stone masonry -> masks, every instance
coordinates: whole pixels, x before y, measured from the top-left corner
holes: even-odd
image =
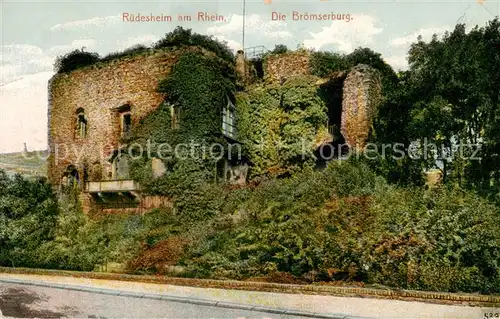
[[[186,50],[207,52],[196,47],[180,49],[152,50],[139,55],[90,66],[65,74],[56,74],[49,81],[49,99],[48,116],[49,122],[48,139],[49,143],[48,176],[53,185],[60,185],[67,168],[71,166],[76,167],[80,180],[88,173],[91,179],[107,180],[111,178],[112,165],[110,159],[115,150],[119,149],[121,136],[119,107],[130,105],[132,125],[138,122],[161,104],[165,96],[156,91],[159,81],[164,79],[178,59]],[[77,131],[77,110],[83,110],[87,121],[87,134],[85,138],[80,138]],[[85,198],[80,198],[84,204],[88,202]],[[85,174],[84,167],[90,171]]]
[[[381,80],[377,71],[367,65],[360,64],[354,67],[349,73],[344,81],[343,90],[342,112],[341,121],[341,131],[346,141],[352,148],[360,151],[365,148],[369,133],[380,101],[381,91]]]
[[[273,81],[285,79],[296,75],[309,74],[310,56],[310,52],[306,50],[300,50],[268,56],[266,59],[264,69],[265,79],[268,80]]]
[[[50,152],[48,174],[50,181],[57,185],[66,169],[70,164],[76,166],[80,176],[83,176],[83,163],[89,165],[100,164],[102,168],[102,178],[106,180],[112,167],[108,160],[120,143],[119,107],[130,104],[131,110],[132,124],[136,123],[158,107],[165,97],[156,91],[158,83],[169,73],[171,68],[185,49],[176,51],[153,51],[140,55],[91,66],[74,71],[68,74],[56,74],[49,82],[49,142]],[[88,121],[87,136],[82,139],[76,134],[77,112],[78,108],[82,108]]]
[[[180,56],[187,51],[194,51],[212,55],[214,54],[198,47],[187,47],[180,49],[151,50],[138,55],[100,63],[73,71],[67,74],[56,74],[49,80],[48,135],[49,144],[48,177],[53,185],[61,185],[68,168],[76,169],[80,180],[104,181],[113,179],[111,157],[120,148],[121,132],[121,122],[120,113],[125,105],[130,107],[132,126],[156,109],[164,99],[163,95],[157,92],[158,83],[166,77]],[[349,72],[343,84],[342,117],[342,131],[347,143],[353,146],[357,144],[363,146],[367,137],[380,95],[380,79],[371,67],[358,65]],[[268,56],[265,61],[263,70],[266,81],[280,81],[292,76],[309,73],[310,52],[303,50]],[[86,119],[87,134],[84,138],[80,137],[77,129],[79,112],[83,112]],[[89,205],[91,197],[84,194],[79,198],[85,206]],[[241,58],[243,53],[239,52],[236,62],[237,68],[243,64]],[[240,74],[246,71],[238,70]]]
[[[381,81],[380,76],[376,70],[369,66],[360,64],[347,71],[347,76],[343,82],[342,113],[340,121],[341,123],[341,132],[346,142],[354,149],[360,150],[364,149],[381,96]],[[280,81],[296,75],[306,74],[310,74],[309,66],[311,53],[306,50],[299,50],[270,56],[266,58],[265,67],[265,79],[268,81]],[[318,80],[318,86],[339,77],[344,77],[344,72],[334,72],[330,77]]]

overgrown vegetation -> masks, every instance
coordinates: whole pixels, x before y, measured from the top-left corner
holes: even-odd
[[[235,81],[236,77],[233,68],[216,57],[208,57],[201,54],[189,53],[182,56],[173,67],[172,71],[167,78],[160,82],[158,90],[167,94],[164,103],[149,115],[135,128],[131,141],[145,145],[151,143],[151,149],[161,151],[150,155],[164,159],[169,157],[173,160],[164,160],[166,165],[172,173],[154,179],[147,158],[133,162],[132,176],[147,188],[149,193],[165,195],[180,194],[179,185],[183,185],[183,180],[193,187],[205,182],[214,180],[216,160],[219,154],[205,158],[201,153],[205,145],[206,150],[210,150],[209,146],[215,143],[222,146],[224,150],[218,150],[222,155],[226,155],[231,149],[236,150],[238,148],[229,148],[229,141],[221,135],[222,119],[222,110],[233,97],[235,89]],[[178,144],[189,145],[197,144],[194,155],[188,152],[183,160],[173,154],[175,149]],[[175,107],[178,117],[178,127],[173,125],[171,107]],[[157,147],[165,142],[170,146],[170,154]]]
[[[219,57],[229,62],[234,62],[234,55],[230,49],[228,48],[227,43],[215,40],[212,36],[208,36],[195,33],[192,33],[191,29],[183,29],[182,27],[178,27],[171,32],[166,34],[165,37],[154,44],[153,48],[157,49],[167,47],[184,45],[199,46],[208,50],[214,53]]]
[[[388,156],[382,161],[376,161],[374,164],[378,171],[393,181],[403,184],[418,184],[422,170],[437,168],[442,172],[444,182],[477,191],[498,202],[500,191],[500,167],[497,160],[500,153],[500,136],[498,128],[498,121],[500,117],[500,92],[496,84],[500,79],[500,52],[496,47],[500,41],[500,21],[497,17],[482,28],[475,27],[470,33],[465,33],[465,25],[459,25],[441,39],[435,37],[428,44],[420,40],[413,44],[409,52],[410,69],[399,74],[398,82],[391,91],[386,92],[375,126],[375,133],[372,140],[377,143],[402,143],[407,148],[413,143],[416,147],[417,158],[397,161]],[[423,157],[426,145],[428,149],[435,149],[435,153],[427,152],[428,157]]]
[[[458,189],[445,187],[429,190],[393,186],[377,175],[364,163],[353,161],[333,163],[324,171],[301,172],[288,179],[271,179],[256,186],[234,189],[214,184],[206,185],[186,201],[182,210],[156,209],[145,215],[110,215],[93,220],[79,212],[69,198],[59,211],[53,209],[49,220],[44,210],[25,209],[24,214],[4,214],[18,205],[9,198],[25,198],[39,191],[31,184],[23,184],[31,192],[15,193],[13,189],[0,197],[3,209],[0,264],[9,265],[91,270],[94,265],[109,262],[123,262],[129,271],[137,273],[155,273],[204,278],[235,279],[264,278],[289,282],[304,282],[342,280],[352,284],[377,284],[398,288],[491,293],[500,293],[500,235],[497,230],[500,219],[499,208],[476,194]],[[25,225],[37,225],[35,232]],[[25,229],[26,233],[19,234],[18,229]],[[35,216],[44,216],[43,222]]]
[[[205,158],[165,161],[169,173],[155,179],[147,158],[132,162],[132,177],[146,187],[148,193],[172,197],[173,208],[156,209],[144,215],[85,216],[81,211],[75,193],[63,198],[59,207],[50,188],[43,180],[26,180],[19,176],[11,180],[0,170],[0,265],[88,270],[107,262],[123,263],[130,272],[165,274],[205,278],[278,280],[290,282],[343,281],[353,284],[383,285],[396,288],[491,293],[500,293],[500,217],[499,114],[500,52],[494,48],[500,41],[500,22],[497,18],[483,28],[477,28],[466,35],[464,26],[459,25],[441,40],[434,38],[429,44],[419,40],[409,52],[410,70],[396,74],[376,52],[361,48],[348,55],[318,52],[313,54],[312,74],[323,77],[361,63],[371,65],[383,75],[383,99],[370,140],[378,145],[401,143],[407,148],[413,143],[421,153],[425,139],[446,151],[436,157],[393,159],[390,150],[383,159],[334,161],[323,171],[314,171],[314,150],[297,143],[304,138],[313,146],[325,141],[326,109],[310,77],[298,76],[279,84],[259,85],[237,95],[238,138],[252,164],[249,185],[238,187],[213,183],[214,162]],[[155,45],[159,47],[200,44],[217,53],[215,57],[192,53],[182,56],[169,75],[159,86],[159,92],[168,92],[166,102],[137,126],[129,142],[161,144],[166,142],[173,146],[195,140],[198,144],[227,143],[220,135],[222,107],[235,89],[235,76],[229,62],[229,51],[219,44],[185,30],[177,29]],[[479,154],[481,161],[452,160],[444,156],[458,143],[483,143]],[[439,166],[445,178],[440,186],[423,188],[423,170]],[[60,60],[61,69],[67,70],[94,59],[79,52],[74,60]],[[172,128],[171,105],[179,107],[182,126]]]
[[[101,58],[98,53],[85,51],[84,48],[75,50],[64,55],[57,57],[54,66],[55,73],[66,73],[91,65],[101,62],[105,62],[126,57],[130,57],[157,49],[187,46],[198,46],[214,53],[220,58],[230,63],[234,63],[234,55],[228,47],[226,42],[222,42],[218,41],[211,36],[192,33],[191,29],[185,29],[179,26],[171,32],[165,34],[164,38],[148,47],[143,45],[136,45],[123,51],[111,53]]]
[[[86,52],[83,48],[79,50],[77,49],[66,54],[61,56],[57,57],[54,65],[54,69],[56,73],[67,73],[80,68],[95,64],[100,61],[99,53],[91,52]]]
[[[277,44],[273,50],[272,49],[271,54],[280,54],[284,53],[289,52],[289,50],[286,45],[281,44]]]
[[[238,101],[239,127],[243,144],[252,164],[251,173],[251,178],[259,176],[287,176],[306,168],[312,169],[317,161],[314,152],[318,144],[327,139],[326,124],[327,120],[326,105],[318,94],[314,78],[309,76],[299,76],[288,79],[285,83],[270,84],[263,86],[256,86],[239,95]]]
[[[339,54],[341,53],[323,51],[313,52],[311,57],[310,68],[311,74],[321,77],[328,77],[332,72],[345,71],[359,64],[366,64],[380,71],[386,87],[397,79],[396,74],[390,65],[387,64],[383,59],[380,53],[377,53],[368,48],[360,48],[355,49],[351,54]]]

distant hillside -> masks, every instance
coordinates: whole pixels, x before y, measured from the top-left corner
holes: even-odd
[[[25,153],[21,152],[0,154],[0,168],[6,171],[9,175],[13,175],[17,173],[30,177],[39,176],[46,176],[47,174],[46,160],[47,156],[47,150],[41,151],[34,151]]]

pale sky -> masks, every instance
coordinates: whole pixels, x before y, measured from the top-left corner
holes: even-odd
[[[213,35],[219,39],[228,41],[229,46],[235,50],[242,48],[243,1],[109,1],[18,1],[0,0],[0,153],[21,151],[25,141],[29,150],[47,149],[47,82],[53,74],[53,64],[56,56],[84,47],[89,51],[95,51],[102,55],[121,50],[136,44],[150,44],[180,25],[199,33]],[[245,47],[262,45],[271,50],[275,44],[285,44],[292,50],[302,43],[305,47],[350,54],[357,46],[369,47],[382,54],[384,58],[395,70],[407,68],[406,54],[410,45],[420,34],[428,41],[434,32],[440,34],[447,30],[452,31],[457,22],[467,23],[468,29],[476,25],[483,26],[496,15],[500,15],[500,0],[473,0],[451,1],[408,1],[394,0],[382,1],[354,0],[348,1],[322,0],[292,1],[271,0],[271,4],[264,4],[264,0],[258,1],[246,0]],[[303,13],[332,13],[351,14],[353,21],[292,21],[292,11]],[[123,13],[149,15],[172,15],[173,22],[123,22]],[[226,22],[198,22],[195,15],[198,11],[224,15]],[[193,15],[193,21],[180,23],[176,21],[176,14]],[[288,15],[287,21],[272,21],[272,11]]]

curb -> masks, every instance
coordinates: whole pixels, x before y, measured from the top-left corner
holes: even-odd
[[[314,318],[337,319],[374,319],[351,316],[345,314],[323,313],[319,313],[296,310],[297,309],[275,308],[271,307],[250,305],[219,301],[210,300],[159,294],[154,294],[125,291],[110,289],[104,289],[89,287],[74,285],[46,283],[46,282],[26,280],[12,279],[6,279],[0,278],[0,283],[6,283],[42,287],[49,288],[62,289],[108,295],[143,299],[162,300],[172,302],[185,303],[194,305],[218,307],[227,309],[251,311],[276,314]]]
[[[380,289],[360,287],[334,286],[312,284],[306,285],[273,283],[269,282],[259,282],[228,280],[202,279],[160,276],[89,272],[27,268],[18,268],[0,267],[0,273],[10,274],[31,275],[56,276],[79,278],[112,280],[171,285],[205,288],[211,288],[241,290],[297,294],[320,295],[347,297],[362,297],[395,300],[415,301],[439,304],[476,306],[487,307],[500,307],[500,295],[486,295],[466,293],[453,293],[395,289]]]

